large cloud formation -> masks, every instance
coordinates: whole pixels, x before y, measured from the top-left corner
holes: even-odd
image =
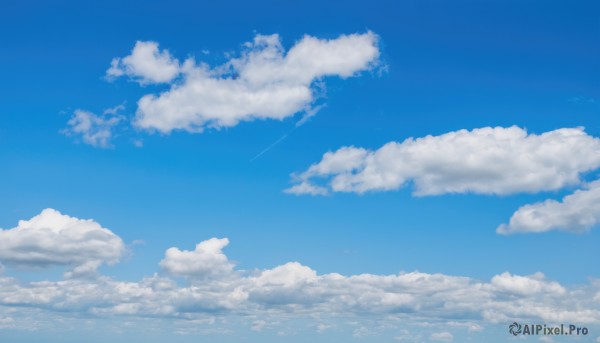
[[[306,35],[286,52],[278,35],[257,35],[252,42],[246,43],[240,57],[231,59],[223,65],[213,68],[190,57],[181,63],[166,50],[160,50],[157,42],[138,41],[129,56],[114,59],[107,71],[107,79],[127,76],[143,85],[165,83],[170,84],[170,89],[157,95],[148,93],[139,100],[135,123],[140,128],[168,133],[173,130],[200,131],[207,127],[231,127],[242,121],[261,119],[283,119],[301,111],[310,111],[315,95],[314,82],[324,77],[333,76],[348,78],[375,65],[379,57],[378,38],[374,33],[342,35],[335,39],[320,39]]]
[[[104,317],[125,316],[133,318],[170,318],[190,321],[227,316],[246,318],[252,330],[262,330],[266,325],[283,319],[312,318],[316,321],[361,318],[377,318],[395,323],[424,322],[438,323],[437,328],[464,328],[469,332],[482,330],[483,325],[519,320],[530,322],[569,322],[595,326],[600,324],[600,282],[569,288],[547,279],[543,274],[515,275],[505,272],[486,282],[467,277],[413,272],[388,275],[365,274],[345,276],[337,273],[322,274],[298,262],[290,262],[268,269],[250,271],[236,270],[223,251],[228,239],[213,238],[199,243],[193,252],[170,247],[160,264],[167,274],[146,277],[139,281],[121,281],[98,275],[92,278],[69,278],[57,281],[20,282],[12,277],[0,277],[0,311],[12,307],[11,318],[19,315],[19,308],[65,313],[74,312]],[[33,247],[44,246],[42,257],[34,256],[35,248],[29,254],[14,259],[20,263],[80,263],[92,260],[116,261],[120,253],[120,240],[94,223],[61,215],[52,210],[46,210],[38,217],[20,223],[19,228],[7,232],[34,230],[36,234],[22,234],[18,244],[3,231],[0,241],[14,252],[26,242]],[[65,243],[50,249],[40,242],[31,244],[35,235],[37,241]],[[169,276],[185,276],[184,285]],[[325,330],[330,326],[321,323],[318,330]],[[365,335],[363,327],[354,334]],[[262,318],[262,322],[256,322],[254,318]]]
[[[296,194],[326,194],[330,192],[352,192],[359,193],[396,190],[411,182],[414,184],[414,194],[419,196],[460,193],[496,194],[501,195],[523,192],[535,192],[555,190],[580,183],[580,174],[600,167],[600,139],[587,135],[582,128],[564,128],[539,134],[528,134],[524,129],[514,126],[509,128],[497,127],[487,127],[471,130],[460,130],[439,135],[419,138],[409,138],[402,142],[391,142],[374,151],[362,148],[343,147],[333,152],[325,153],[321,161],[310,166],[306,171],[294,176],[295,185],[285,191]]]
[[[257,271],[255,275],[244,275],[238,271],[235,279],[208,279],[204,282],[180,286],[171,279],[154,275],[137,282],[119,281],[104,277],[96,279],[73,279],[51,282],[34,282],[24,285],[11,278],[0,278],[0,300],[3,306],[25,306],[42,308],[53,311],[76,310],[92,314],[172,317],[187,318],[207,313],[242,314],[293,313],[298,316],[311,315],[414,315],[431,320],[476,320],[483,324],[520,319],[593,324],[600,324],[600,304],[592,299],[600,290],[597,284],[570,290],[555,282],[547,280],[542,273],[526,276],[520,276],[504,273],[494,276],[490,282],[481,282],[473,278],[415,272],[386,275],[365,274],[349,276],[337,274],[319,274],[310,268],[294,261],[271,269]]]
[[[92,272],[103,263],[113,264],[119,261],[125,250],[125,245],[119,237],[93,220],[84,220],[64,215],[53,209],[46,209],[29,220],[21,220],[15,228],[0,231],[0,262],[9,265],[40,268],[56,265],[75,267],[69,275]]]

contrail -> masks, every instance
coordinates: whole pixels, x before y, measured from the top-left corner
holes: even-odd
[[[313,108],[306,110],[304,115],[298,120],[293,128],[273,143],[259,153],[250,160],[251,162],[258,158],[267,152],[275,146],[285,139],[296,130],[296,129],[304,124],[321,109],[327,105],[320,105]]]
[[[250,162],[251,162],[258,158],[267,152],[271,149],[289,136],[298,126],[295,126],[295,127],[281,137],[273,143],[259,153],[250,160]]]

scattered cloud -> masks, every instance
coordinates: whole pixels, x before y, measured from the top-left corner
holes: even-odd
[[[571,232],[583,232],[600,223],[600,180],[587,184],[584,188],[564,197],[561,202],[549,199],[543,202],[525,205],[519,208],[511,217],[508,224],[503,224],[497,228],[497,232],[503,234],[538,232],[544,232],[552,230],[561,230]]]
[[[75,110],[72,116],[67,123],[68,127],[61,132],[68,136],[75,136],[80,137],[83,143],[96,147],[104,148],[108,148],[112,146],[110,142],[113,137],[113,132],[117,125],[124,120],[123,116],[117,113],[125,108],[122,104],[113,108],[106,109],[101,116],[88,111],[79,109]]]
[[[103,114],[106,115],[116,115],[118,114],[125,109],[125,104],[123,103],[124,104],[120,104],[111,108],[108,108],[103,111]]]
[[[64,215],[53,209],[46,209],[29,220],[21,220],[15,228],[0,231],[0,260],[3,264],[20,267],[41,268],[55,265],[72,266],[73,270],[67,274],[73,276],[92,273],[103,263],[113,264],[119,261],[125,250],[125,245],[119,237],[93,220],[84,220]]]
[[[351,146],[325,153],[321,161],[312,165],[304,172],[293,176],[294,185],[285,192],[296,194],[324,194],[330,192],[350,192],[359,193],[396,190],[410,183],[414,183],[414,194],[418,196],[436,195],[449,193],[506,194],[555,190],[580,183],[580,174],[600,167],[600,139],[590,136],[581,128],[564,128],[540,134],[528,134],[525,129],[514,126],[509,128],[497,127],[487,127],[471,130],[460,130],[440,135],[406,139],[402,142],[390,142],[375,151]]]
[[[304,121],[314,114],[319,107],[312,108],[318,81],[327,76],[351,77],[362,71],[371,69],[377,62],[379,57],[378,36],[371,32],[361,34],[342,35],[335,39],[325,40],[306,35],[286,52],[278,35],[256,35],[252,42],[245,43],[240,57],[232,58],[223,65],[213,68],[204,63],[198,63],[192,56],[181,63],[165,50],[160,50],[156,42],[137,42],[129,56],[113,59],[106,78],[112,79],[122,76],[127,76],[143,85],[153,83],[170,83],[170,89],[159,94],[147,94],[139,100],[134,124],[139,128],[167,133],[176,130],[199,132],[208,127],[216,128],[236,126],[240,121],[249,121],[261,119],[283,119],[305,110]]]

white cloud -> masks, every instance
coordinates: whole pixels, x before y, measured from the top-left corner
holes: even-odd
[[[267,314],[289,313],[293,309],[294,316],[315,316],[319,318],[338,315],[379,316],[398,316],[405,318],[436,320],[452,320],[450,326],[456,326],[456,320],[468,320],[469,325],[481,329],[475,320],[482,324],[503,322],[505,318],[531,320],[578,322],[585,324],[600,324],[600,311],[597,304],[588,302],[589,291],[580,288],[567,291],[563,294],[541,292],[524,296],[517,293],[507,297],[504,291],[498,290],[492,284],[479,282],[469,278],[416,272],[396,275],[377,275],[367,274],[344,277],[336,274],[317,275],[313,270],[309,278],[301,278],[288,282],[261,283],[251,277],[224,280],[208,279],[201,283],[179,286],[168,278],[150,277],[137,282],[126,282],[105,278],[33,282],[21,286],[13,279],[0,277],[0,302],[6,306],[25,306],[60,311],[80,311],[102,315],[158,316],[188,318],[216,311],[234,314],[254,314],[268,321]],[[487,314],[496,313],[496,318]]]
[[[116,113],[123,108],[121,104],[117,107],[105,110],[102,115],[97,115],[91,112],[79,109],[75,110],[72,116],[68,122],[68,127],[61,132],[69,136],[80,136],[84,143],[96,147],[107,148],[111,146],[110,141],[113,136],[113,130],[124,118],[120,115]]]
[[[410,182],[414,183],[414,194],[420,196],[454,193],[507,194],[555,190],[580,183],[580,173],[600,168],[600,139],[587,135],[582,128],[564,128],[540,134],[529,134],[523,129],[514,126],[509,128],[495,127],[456,131],[437,136],[428,136],[416,139],[410,138],[400,143],[391,141],[375,151],[353,147],[343,147],[336,151],[326,153],[320,162],[312,165],[304,172],[294,176],[295,185],[285,191],[297,194],[323,194],[327,191],[364,193],[371,191],[387,191],[399,189]]]
[[[303,181],[289,188],[284,190],[285,193],[296,194],[322,195],[328,195],[328,190],[327,188],[315,185],[307,181]]]
[[[161,267],[170,274],[174,275],[195,277],[202,278],[223,276],[229,274],[233,271],[234,264],[229,261],[227,257],[221,250],[230,243],[227,238],[221,239],[213,238],[197,244],[194,251],[182,251],[175,247],[170,248],[165,252],[165,257],[160,263]]]
[[[453,336],[450,332],[441,332],[437,333],[432,333],[430,336],[430,340],[437,341],[449,342],[453,341],[454,337]]]
[[[231,59],[224,65],[213,68],[189,58],[182,63],[173,58],[168,52],[159,50],[156,42],[137,42],[131,55],[122,59],[115,59],[106,74],[111,77],[126,75],[136,78],[143,83],[171,82],[171,89],[160,94],[147,94],[139,100],[135,123],[139,128],[167,133],[173,130],[201,131],[207,127],[231,127],[242,121],[264,119],[283,119],[304,110],[312,114],[311,105],[315,98],[314,83],[324,77],[335,76],[346,78],[369,69],[376,63],[379,56],[378,38],[372,31],[364,34],[342,35],[335,39],[327,40],[305,36],[286,52],[278,35],[257,35],[252,42],[246,43],[240,57]]]
[[[293,287],[300,284],[304,284],[314,282],[317,280],[317,275],[315,271],[297,262],[290,262],[272,269],[261,272],[259,276],[253,279],[254,283],[259,287],[267,287],[271,286],[287,288]]]
[[[519,208],[510,218],[508,225],[502,225],[498,227],[497,232],[503,234],[535,232],[544,232],[552,230],[562,230],[572,232],[582,232],[588,230],[600,222],[600,180],[585,185],[584,189],[576,191],[572,194],[564,197],[561,202],[554,200],[547,200],[543,202],[525,205]]]
[[[84,220],[64,215],[54,209],[46,209],[29,220],[21,220],[15,228],[0,231],[0,260],[3,264],[30,267],[44,267],[54,265],[74,266],[74,269],[67,275],[72,276],[94,272],[100,264],[107,263],[112,264],[118,262],[125,250],[124,242],[109,230],[101,227],[98,223],[92,220]]]
[[[492,277],[491,283],[498,291],[525,296],[543,293],[550,293],[558,295],[564,294],[566,291],[561,285],[556,282],[552,282],[546,281],[544,275],[540,273],[534,274],[530,276],[524,276],[512,275],[507,272]]]
[[[159,83],[164,83],[169,82],[179,75],[180,71],[179,61],[172,57],[167,50],[160,51],[157,42],[149,42],[137,41],[130,55],[123,58],[116,58],[112,60],[111,67],[107,70],[106,75],[109,80],[125,75],[133,78],[142,84]]]
[[[546,279],[542,273],[526,276],[503,273],[486,282],[467,277],[415,272],[386,275],[365,274],[344,276],[336,273],[322,274],[297,262],[290,262],[273,268],[248,272],[236,270],[222,250],[228,243],[227,239],[212,239],[199,243],[193,252],[171,248],[161,263],[162,268],[175,275],[189,276],[184,284],[179,284],[168,277],[150,276],[138,281],[121,281],[106,277],[68,279],[59,281],[20,282],[10,277],[0,277],[0,317],[4,308],[17,309],[10,317],[19,317],[19,313],[33,309],[57,312],[75,312],[102,317],[157,318],[180,318],[187,322],[208,321],[212,318],[247,318],[247,330],[280,330],[288,320],[313,320],[315,324],[334,321],[337,325],[354,325],[353,331],[358,335],[375,335],[386,328],[407,328],[429,323],[426,330],[437,330],[431,340],[447,340],[453,337],[444,334],[448,328],[466,335],[483,329],[484,325],[505,323],[511,321],[536,322],[570,322],[593,327],[600,325],[600,304],[591,300],[600,290],[600,283],[568,287]],[[407,341],[418,340],[418,333],[404,335],[395,330],[397,339]],[[41,314],[46,321],[54,317]]]

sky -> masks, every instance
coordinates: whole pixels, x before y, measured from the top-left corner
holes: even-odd
[[[218,2],[160,1],[47,2],[7,0],[0,11],[0,336],[2,342],[107,342],[413,342],[600,341],[600,4],[596,1],[352,1],[338,2],[222,1]],[[512,323],[586,326],[590,334],[578,337],[512,336],[507,330]]]

